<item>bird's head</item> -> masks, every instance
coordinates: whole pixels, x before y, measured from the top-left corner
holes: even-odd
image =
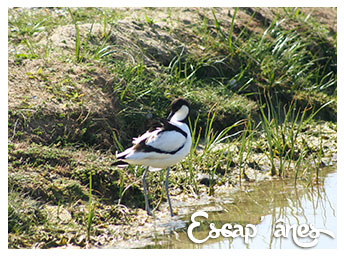
[[[171,107],[171,112],[168,118],[168,120],[172,121],[187,122],[187,120],[190,110],[190,105],[185,99],[181,98],[178,98],[172,102]]]

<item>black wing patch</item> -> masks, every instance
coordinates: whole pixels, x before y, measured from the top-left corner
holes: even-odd
[[[124,161],[120,160],[118,161],[117,161],[111,164],[111,166],[124,165],[128,165],[128,163]]]
[[[159,132],[170,131],[176,131],[180,133],[185,137],[187,137],[187,133],[178,127],[172,124],[166,119],[160,119],[160,123],[164,126],[162,126],[162,130]]]
[[[161,118],[161,119],[153,121],[150,125],[149,132],[152,132],[158,128],[161,128],[161,131],[158,133],[162,132],[167,131],[176,131],[180,133],[184,136],[187,137],[187,133],[178,127],[172,124],[166,119]]]
[[[184,145],[183,145],[177,149],[173,151],[167,151],[161,150],[159,149],[146,144],[145,145],[145,141],[141,141],[140,143],[136,144],[133,148],[134,150],[144,152],[153,152],[163,154],[174,154],[176,153],[184,147]]]
[[[184,136],[187,137],[187,133],[178,127],[172,124],[166,119],[161,119],[157,121],[154,121],[149,129],[149,132],[152,132],[158,128],[162,128],[161,129],[158,134],[159,134],[166,131],[176,131],[180,133]],[[146,144],[146,140],[143,140],[137,144],[133,147],[134,150],[144,152],[153,152],[165,154],[174,154],[176,153],[183,148],[184,145],[173,151],[165,151],[151,146]]]

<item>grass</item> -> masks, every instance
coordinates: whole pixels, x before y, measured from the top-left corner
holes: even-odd
[[[208,170],[211,175],[209,182],[210,182],[209,189],[209,194],[213,194],[214,187],[216,184],[214,177],[217,170],[219,166],[223,159],[223,155],[227,152],[227,148],[231,145],[230,142],[230,138],[236,135],[230,133],[243,122],[238,120],[238,122],[226,128],[220,132],[214,131],[213,126],[213,122],[216,116],[216,112],[211,114],[211,110],[208,114],[207,124],[206,125],[204,139],[201,140],[202,135],[202,131],[201,126],[197,132],[197,127],[199,116],[196,118],[195,123],[189,122],[192,138],[192,145],[189,156],[185,162],[184,168],[188,169],[190,181],[189,183],[193,185],[194,194],[198,194],[199,190],[195,174],[203,169],[204,170]],[[213,150],[217,147],[217,146],[228,143],[228,146],[223,148],[224,149],[217,150],[218,157],[214,160],[215,159],[210,160],[210,158],[214,158],[214,154]],[[208,161],[204,161],[205,158]]]
[[[251,147],[250,142],[254,133],[252,131],[251,127],[251,123],[250,119],[249,119],[240,140],[241,140],[240,144],[239,157],[238,166],[239,164],[239,183],[241,187],[242,181],[242,177],[244,177],[246,178],[247,176],[244,170],[244,165],[247,160],[249,155],[251,151]],[[245,157],[244,155],[245,153]]]
[[[216,188],[246,185],[260,175],[286,177],[294,177],[296,182],[306,178],[312,185],[324,162],[329,162],[336,149],[336,94],[337,90],[336,33],[327,25],[319,23],[316,17],[301,9],[287,8],[274,8],[266,15],[263,10],[246,8],[161,9],[145,8],[136,11],[108,8],[13,8],[9,11],[9,124],[9,248],[42,248],[61,247],[69,245],[80,247],[105,245],[111,243],[110,238],[126,239],[129,231],[123,228],[128,222],[135,226],[143,217],[139,210],[144,207],[142,187],[140,181],[143,169],[116,169],[110,167],[116,151],[121,151],[131,144],[131,138],[145,131],[151,119],[166,116],[170,103],[175,97],[184,96],[191,104],[192,110],[189,121],[193,144],[190,154],[185,160],[175,166],[170,178],[171,196],[181,193],[189,196],[216,195]],[[158,207],[164,200],[161,175],[152,173],[148,178],[152,206]],[[115,230],[110,224],[121,226],[122,230]],[[62,34],[56,34],[57,28],[64,29]],[[108,237],[100,238],[105,232]]]
[[[94,212],[95,208],[92,204],[92,172],[89,176],[89,195],[88,210],[87,227],[87,240],[89,243],[90,239],[90,234],[91,230],[92,222],[94,216]]]
[[[285,166],[287,163],[289,169],[292,160],[296,159],[296,146],[295,144],[304,126],[314,118],[319,111],[332,102],[329,102],[322,106],[318,109],[311,111],[311,107],[301,109],[297,107],[294,99],[286,110],[286,106],[281,106],[277,96],[274,101],[270,95],[265,111],[265,107],[261,107],[262,121],[262,125],[264,133],[266,136],[269,148],[268,152],[266,152],[271,164],[271,175],[275,175],[284,176]],[[278,174],[276,171],[275,164],[276,154],[279,159],[279,163]],[[293,167],[296,177],[297,175],[297,168]],[[273,104],[278,104],[276,109]],[[308,110],[312,112],[307,115]],[[298,158],[303,157],[302,154]],[[265,114],[266,111],[269,114]],[[304,152],[304,149],[300,150]]]

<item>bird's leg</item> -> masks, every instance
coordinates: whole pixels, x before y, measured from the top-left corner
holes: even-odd
[[[169,192],[168,187],[169,183],[168,181],[170,168],[168,166],[167,170],[165,184],[165,189],[169,205],[171,216],[172,217],[174,216],[171,203],[169,195]]]
[[[147,167],[143,174],[142,181],[144,190],[145,202],[145,209],[149,215],[152,215],[152,213],[150,209],[149,204],[147,192],[147,186],[145,178],[146,178],[146,174],[148,170],[148,167]]]

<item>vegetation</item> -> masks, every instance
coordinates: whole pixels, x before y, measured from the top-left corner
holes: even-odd
[[[114,152],[122,150],[131,144],[131,138],[145,131],[152,119],[166,116],[171,100],[183,95],[191,104],[190,126],[193,138],[193,146],[189,157],[174,167],[170,180],[171,194],[192,196],[215,195],[218,187],[232,187],[273,177],[302,179],[313,185],[322,167],[333,164],[336,155],[337,49],[335,18],[336,10],[329,8],[160,8],[124,9],[102,8],[13,8],[8,11],[9,92],[8,129],[9,133],[8,198],[9,248],[34,248],[108,246],[111,242],[141,237],[129,229],[140,230],[140,223],[151,220],[145,214],[141,179],[143,167],[114,168],[110,165],[115,159]],[[151,201],[157,210],[164,200],[163,173],[150,173],[148,179]],[[320,12],[326,12],[329,19],[321,21],[317,18]]]

